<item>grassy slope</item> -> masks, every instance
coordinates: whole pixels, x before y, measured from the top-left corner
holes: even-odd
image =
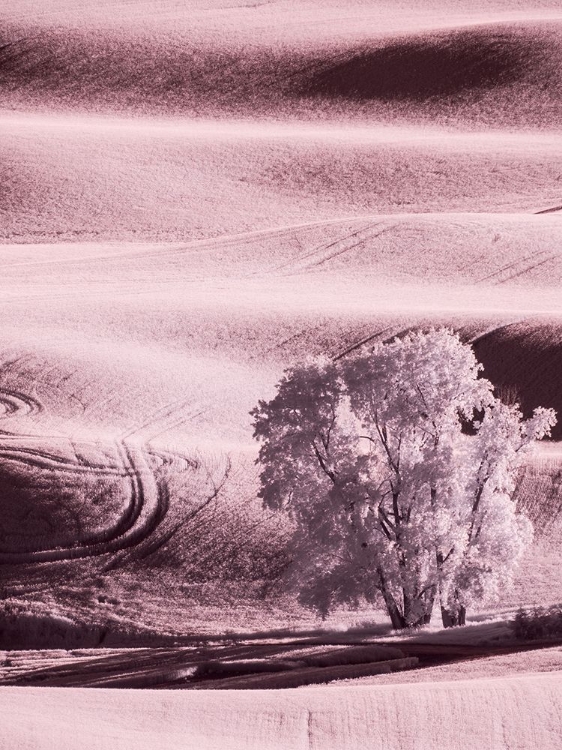
[[[493,380],[520,394],[526,404],[562,405],[559,378],[561,216],[531,213],[560,206],[561,24],[559,0],[474,0],[427,0],[415,10],[410,2],[286,2],[242,5],[232,2],[21,0],[1,12],[0,111],[0,280],[2,552],[58,554],[59,561],[3,564],[3,604],[12,637],[33,636],[40,645],[98,645],[140,625],[162,632],[269,626],[303,622],[303,614],[278,598],[254,605],[285,564],[284,529],[256,504],[248,410],[259,397],[268,397],[283,367],[309,352],[339,355],[363,342],[384,339],[412,325],[447,321],[473,341]],[[302,689],[297,693],[221,693],[219,702],[203,692],[109,691],[0,689],[2,747],[74,748],[78,726],[83,748],[204,747],[458,747],[557,747],[561,720],[559,675],[356,688]],[[501,605],[560,601],[559,456],[553,449],[543,451],[522,477],[517,500],[532,514],[541,532],[524,565],[517,589]],[[550,669],[560,661],[497,658],[466,677]],[[223,488],[227,451],[234,462]]]

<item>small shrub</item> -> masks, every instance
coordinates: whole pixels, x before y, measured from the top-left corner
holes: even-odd
[[[532,610],[528,611],[520,608],[513,622],[513,630],[516,638],[524,640],[545,639],[562,637],[562,607],[558,605],[548,608],[536,607]]]

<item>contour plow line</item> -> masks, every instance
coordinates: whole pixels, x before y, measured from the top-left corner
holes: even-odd
[[[378,341],[384,342],[398,335],[403,331],[401,326],[388,326],[369,334],[358,341],[348,346],[342,351],[332,357],[334,362],[339,360],[360,349],[367,344]]]
[[[0,564],[15,565],[64,561],[110,554],[132,547],[154,531],[167,511],[167,503],[162,498],[153,473],[148,462],[143,448],[123,441],[116,447],[122,463],[121,468],[109,466],[105,468],[85,466],[60,459],[53,461],[51,456],[41,457],[39,451],[33,451],[33,458],[25,462],[25,451],[0,452],[0,458],[21,462],[23,452],[23,462],[47,470],[86,474],[90,476],[113,476],[122,477],[127,480],[128,486],[129,501],[125,510],[117,521],[112,526],[76,540],[74,544],[27,552],[0,552]]]
[[[101,476],[119,476],[124,477],[128,475],[125,469],[117,466],[77,463],[49,453],[43,452],[37,449],[21,447],[7,447],[0,445],[0,458],[44,470],[59,471],[76,474],[89,474],[95,473]]]
[[[137,425],[133,425],[120,435],[120,440],[126,440],[134,436],[140,437],[141,433],[145,444],[172,429],[196,418],[205,412],[209,404],[202,404],[198,403],[194,404],[192,400],[188,398],[171,402],[158,409],[143,421]],[[189,407],[188,412],[182,413],[184,407]]]
[[[198,461],[176,452],[159,448],[155,450],[149,446],[147,450],[148,455],[156,462],[158,467],[163,467],[172,468],[178,472],[184,472],[190,470],[196,470],[198,467]]]
[[[11,416],[22,415],[28,416],[29,415],[42,412],[43,408],[42,404],[36,399],[24,393],[12,390],[2,388],[0,391],[0,418]]]
[[[145,533],[134,538],[134,543],[123,546],[119,551],[124,553],[117,556],[106,565],[104,570],[114,569],[128,562],[136,552],[142,560],[168,540],[168,532],[164,533],[164,541],[158,538],[156,531],[168,513],[170,503],[168,487],[164,481],[157,481],[147,459],[150,458],[159,460],[164,465],[170,465],[175,462],[172,457],[183,459],[180,470],[197,469],[197,461],[167,451],[161,452],[149,446],[149,441],[186,422],[204,413],[205,407],[198,404],[194,406],[190,399],[182,399],[163,406],[138,425],[130,427],[121,437],[122,452],[124,464],[135,465],[128,440],[133,436],[143,432],[143,443],[146,447],[142,452],[142,458],[145,467],[151,474],[156,500],[152,505],[152,513],[146,515]],[[137,545],[148,539],[148,547],[136,549]],[[144,494],[145,487],[139,485],[137,489]],[[188,406],[192,407],[183,414],[182,409]]]
[[[509,276],[503,280],[496,282],[499,284],[503,284],[513,280],[514,279],[529,273],[544,265],[549,262],[558,260],[560,256],[554,254],[547,257],[520,270],[513,273]]]
[[[0,388],[0,421],[23,416],[24,417],[32,416],[43,411],[43,406],[38,400],[33,397],[21,392],[9,389]],[[17,435],[18,433],[10,431],[4,429],[0,429],[0,434],[7,435]]]
[[[562,205],[558,205],[556,206],[534,212],[536,216],[537,215],[562,212]]]
[[[131,501],[127,522],[127,527],[121,535],[107,543],[105,552],[115,554],[130,550],[146,539],[151,537],[165,517],[169,509],[168,495],[164,488],[158,483],[149,464],[144,447],[123,441],[119,445],[124,465],[130,469],[131,489]],[[104,566],[104,570],[110,570],[120,566],[126,558],[118,555],[111,560]]]

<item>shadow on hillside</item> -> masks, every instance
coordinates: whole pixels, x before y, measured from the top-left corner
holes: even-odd
[[[387,623],[369,623],[348,628],[344,630],[338,630],[325,627],[302,629],[289,627],[245,632],[229,631],[219,636],[213,636],[211,640],[241,641],[296,640],[309,639],[317,643],[327,645],[336,645],[350,643],[372,637],[387,637],[393,632],[390,622]]]
[[[18,610],[16,606],[9,611],[0,612],[0,650],[70,649],[111,647],[130,648],[143,646],[152,647],[170,643],[170,637],[125,627],[122,623],[109,621],[103,624],[96,624],[76,621],[66,617],[48,613],[36,613]]]
[[[503,621],[443,631],[385,639],[382,626],[356,629],[345,633],[314,630],[272,630],[245,635],[229,634],[176,642],[163,646],[88,648],[7,652],[0,661],[0,684],[88,687],[185,689],[282,689],[409,670],[556,646],[561,641],[552,639],[521,642],[514,638],[509,622]]]
[[[528,319],[522,322],[511,324],[489,333],[475,340],[473,346],[477,358],[484,366],[485,376],[498,386],[513,389],[523,408],[524,417],[529,417],[535,407],[542,406],[556,409],[558,416],[558,422],[552,430],[552,440],[562,440],[562,379],[560,375],[562,363],[562,327],[558,321],[552,322],[536,319]]]
[[[490,89],[514,83],[521,79],[537,55],[536,43],[507,34],[466,31],[447,35],[436,35],[431,37],[406,39],[392,43],[378,49],[349,53],[346,59],[335,60],[330,64],[320,65],[304,84],[300,93],[309,96],[335,97],[356,100],[380,100],[388,102],[404,100],[418,103],[435,97],[447,98],[468,92]]]
[[[543,107],[545,88],[558,87],[559,43],[551,33],[537,28],[496,26],[488,28],[461,30],[398,38],[381,45],[380,40],[362,48],[357,46],[328,50],[294,49],[289,52],[260,48],[228,49],[202,46],[189,37],[173,40],[165,36],[148,39],[125,38],[108,32],[103,35],[51,29],[38,35],[24,29],[0,30],[0,89],[20,95],[24,93],[53,102],[122,109],[137,108],[202,114],[200,109],[223,107],[249,111],[273,105],[277,111],[286,97],[293,108],[296,98],[342,99],[359,103],[371,101],[423,103],[430,99],[461,98],[468,93],[476,94],[531,78],[538,108]]]
[[[108,619],[104,624],[87,623],[49,613],[32,612],[7,602],[0,614],[0,650],[38,649],[117,648],[123,649],[149,647],[191,646],[211,643],[215,644],[232,645],[247,643],[267,644],[299,641],[305,641],[311,645],[350,645],[374,638],[389,637],[392,632],[390,623],[368,624],[341,631],[323,627],[303,629],[289,627],[251,631],[226,631],[222,633],[210,634],[195,633],[184,635],[165,634],[125,625],[117,620]]]

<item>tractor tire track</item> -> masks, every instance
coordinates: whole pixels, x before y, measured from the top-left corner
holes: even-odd
[[[72,545],[58,546],[54,548],[29,552],[0,552],[0,563],[5,565],[56,562],[92,557],[114,553],[133,546],[146,536],[150,535],[158,524],[158,518],[161,513],[161,499],[156,487],[154,476],[143,454],[142,448],[122,443],[119,448],[123,463],[122,475],[128,479],[130,500],[126,509],[117,522],[111,527],[88,537],[88,541],[78,540]]]
[[[540,215],[553,213],[562,212],[562,205],[557,206],[552,207],[535,212],[534,211],[535,215]]]
[[[552,255],[542,260],[523,269],[512,274],[506,278],[497,282],[497,285],[507,283],[512,280],[523,275],[531,272],[547,263],[551,261],[557,261],[560,257],[557,255]]]
[[[363,346],[375,340],[379,339],[386,334],[392,335],[390,332],[395,331],[395,336],[400,332],[396,327],[389,326],[370,334],[359,341],[351,345],[333,357],[332,356],[332,361],[336,362],[357,350]]]
[[[4,408],[4,414],[0,414],[0,419],[7,417],[12,417],[16,415],[21,415],[26,416],[39,413],[43,411],[43,406],[38,400],[24,393],[12,390],[2,388],[0,391],[0,408]]]
[[[16,418],[20,416],[26,417],[35,415],[41,413],[44,409],[42,404],[36,399],[24,393],[10,389],[0,388],[0,422],[7,419]],[[19,433],[10,431],[4,429],[0,429],[0,435],[16,435]]]
[[[156,411],[149,417],[139,424],[132,426],[119,436],[121,440],[126,440],[133,436],[138,436],[145,431],[150,431],[144,437],[144,442],[147,443],[171,429],[196,418],[208,410],[209,404],[193,404],[192,400],[189,398],[175,401],[165,405]],[[182,410],[186,407],[190,407],[186,414],[181,414]]]
[[[393,228],[396,222],[385,221],[374,222],[370,221],[364,226],[329,243],[320,246],[294,260],[286,262],[272,269],[273,272],[284,271],[286,275],[290,275],[311,269],[322,265],[339,256],[344,254],[370,240]]]
[[[152,533],[167,511],[167,504],[163,502],[156,485],[154,474],[144,454],[143,448],[129,444],[123,438],[115,445],[120,465],[75,462],[36,448],[0,444],[0,458],[44,471],[95,477],[115,477],[127,480],[129,499],[125,510],[114,524],[100,531],[76,539],[73,544],[59,545],[52,548],[25,552],[0,552],[0,564],[13,565],[40,563],[70,560],[114,553],[131,546]],[[4,417],[35,414],[44,411],[40,402],[24,393],[0,388],[0,406],[4,406]],[[19,436],[10,433],[10,442]]]
[[[124,455],[124,463],[132,467],[135,465],[126,440],[148,430],[149,434],[143,436],[143,443],[146,447],[143,456],[145,467],[151,472],[156,497],[145,523],[145,534],[134,538],[134,544],[128,544],[122,547],[119,552],[104,568],[106,572],[122,566],[135,559],[143,559],[161,547],[167,540],[167,531],[158,536],[157,531],[167,516],[170,508],[170,497],[168,487],[165,481],[157,481],[153,471],[149,465],[148,458],[165,458],[165,463],[169,465],[172,461],[169,456],[175,457],[175,453],[155,451],[148,447],[150,441],[186,422],[196,418],[207,410],[204,405],[193,405],[191,399],[182,399],[163,406],[137,426],[131,426],[121,438],[121,444]],[[199,463],[185,458],[186,468],[197,468]],[[137,483],[137,493],[142,493],[144,501],[144,488],[141,483]],[[191,407],[187,413],[181,413],[186,406]],[[147,546],[140,544],[148,540]]]
[[[126,477],[128,475],[125,469],[109,465],[91,465],[72,462],[61,457],[39,451],[38,449],[24,448],[5,448],[0,445],[0,458],[19,463],[34,468],[55,471],[60,471],[77,474],[84,474],[91,475],[94,473],[103,476],[117,476]]]
[[[483,283],[503,274],[503,273],[508,272],[515,267],[528,261],[533,261],[538,257],[547,253],[548,251],[544,250],[515,260],[491,273],[476,280],[476,283]],[[496,281],[496,283],[503,283],[501,281]]]
[[[150,448],[147,452],[149,457],[157,462],[157,467],[172,467],[179,471],[183,472],[189,470],[195,470],[199,468],[199,463],[196,459],[192,459],[188,457],[172,451],[161,449],[162,448],[156,449]]]
[[[553,254],[546,250],[543,250],[518,259],[502,267],[491,273],[476,280],[476,283],[481,284],[490,281],[496,285],[504,284],[525,274],[529,273],[551,261],[557,262],[561,257],[557,254]],[[540,257],[546,255],[547,257]]]
[[[24,437],[10,432],[9,438],[0,439],[0,459],[45,471],[97,478],[111,477],[125,480],[128,500],[125,508],[116,521],[104,529],[85,535],[81,534],[70,543],[55,545],[49,548],[23,552],[0,551],[0,565],[25,565],[66,561],[103,556],[114,556],[107,563],[105,569],[112,569],[120,566],[130,558],[130,552],[143,541],[154,537],[154,544],[148,547],[159,547],[161,543],[156,531],[168,514],[170,503],[168,488],[164,482],[157,481],[154,471],[154,458],[171,463],[170,454],[158,454],[147,449],[148,436],[139,434],[148,431],[153,438],[198,416],[206,409],[188,399],[182,399],[158,409],[153,416],[130,428],[116,439],[114,447],[118,460],[114,463],[96,463],[72,460],[31,446],[13,445],[14,440]],[[25,394],[0,389],[0,407],[4,403],[5,417],[38,413],[44,409],[39,402]],[[186,459],[184,469],[193,468],[196,463]],[[181,413],[188,404],[191,408],[185,413]]]

